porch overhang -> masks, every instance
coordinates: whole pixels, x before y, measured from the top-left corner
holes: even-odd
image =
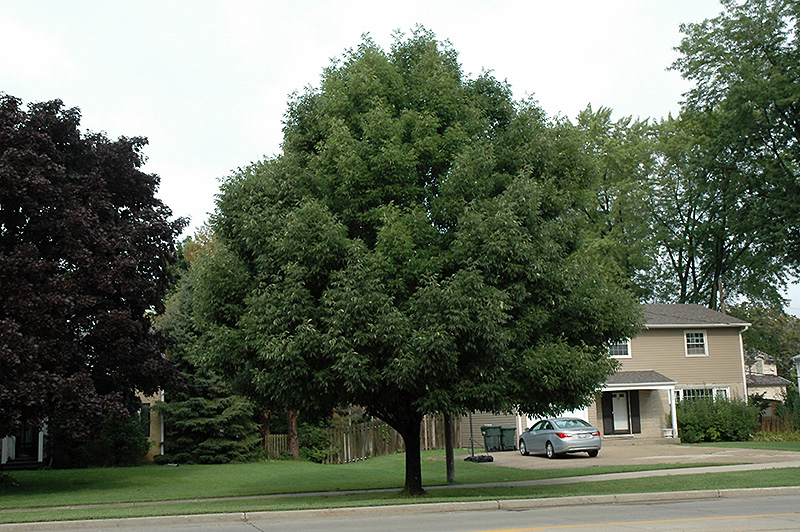
[[[669,390],[674,391],[676,382],[653,370],[645,370],[643,371],[621,371],[614,374],[609,377],[601,388],[601,391],[646,390]]]
[[[676,410],[675,391],[676,382],[661,374],[652,370],[642,370],[638,371],[620,371],[610,376],[601,388],[601,392],[618,392],[632,390],[648,390],[652,391],[659,390],[663,390],[668,392],[668,399],[670,411],[671,429],[667,429],[673,438],[678,438],[677,414]]]

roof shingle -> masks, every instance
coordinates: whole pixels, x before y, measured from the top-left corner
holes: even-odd
[[[694,326],[744,327],[750,324],[737,318],[694,304],[644,304],[643,313],[647,327]]]

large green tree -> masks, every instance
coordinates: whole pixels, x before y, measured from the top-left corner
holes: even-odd
[[[711,134],[718,126],[716,112],[697,113],[686,110],[677,118],[665,119],[657,125],[658,139],[654,153],[657,164],[647,182],[646,218],[651,228],[651,253],[656,259],[650,272],[653,297],[657,300],[700,304],[723,311],[728,302],[744,299],[777,306],[781,300],[780,292],[797,263],[786,254],[787,240],[779,207],[767,200],[751,186],[753,176],[740,166],[725,141]]]
[[[649,120],[641,120],[628,117],[612,120],[612,109],[604,107],[595,110],[590,105],[578,114],[574,124],[575,133],[583,146],[589,175],[593,175],[593,185],[597,201],[587,203],[587,215],[597,235],[598,252],[612,265],[616,265],[621,282],[627,284],[640,299],[648,298],[658,282],[651,274],[658,254],[653,246],[650,201],[650,182],[656,163],[655,141],[657,130]]]
[[[667,148],[664,153],[668,168],[660,177],[672,179],[663,190],[687,203],[681,207],[685,223],[691,223],[695,232],[689,247],[699,261],[687,260],[680,267],[692,269],[690,282],[698,285],[685,291],[686,296],[715,308],[738,296],[775,305],[781,289],[800,264],[800,215],[794,203],[800,192],[800,42],[798,34],[799,4],[782,0],[723,0],[723,13],[701,23],[681,26],[685,36],[678,49],[682,55],[673,66],[697,85],[687,93],[680,120],[666,122],[663,132]],[[667,223],[671,230],[686,228]]]
[[[397,429],[406,444],[406,491],[421,493],[419,430],[423,414],[477,409],[545,414],[585,405],[614,367],[602,347],[607,341],[635,334],[639,309],[598,255],[585,212],[593,196],[580,139],[547,118],[534,101],[513,102],[509,87],[486,73],[472,80],[464,78],[454,50],[421,28],[408,37],[398,36],[388,52],[367,39],[325,70],[320,87],[294,96],[287,112],[282,156],[247,168],[225,181],[213,221],[220,245],[199,268],[197,312],[207,337],[208,363],[223,369],[245,391],[300,409],[343,403],[359,404]]]
[[[145,138],[123,138],[113,141],[100,134],[82,134],[79,130],[80,112],[57,101],[33,104],[24,109],[18,99],[0,93],[0,368],[0,436],[11,434],[22,425],[40,426],[45,420],[83,438],[108,415],[126,419],[140,404],[134,392],[153,393],[174,375],[173,368],[163,357],[164,338],[152,328],[149,313],[162,307],[162,299],[171,279],[168,268],[183,221],[173,221],[169,210],[155,195],[160,178],[141,171]]]

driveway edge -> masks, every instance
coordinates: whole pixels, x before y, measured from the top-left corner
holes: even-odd
[[[139,517],[135,518],[0,524],[0,531],[19,532],[69,530],[89,530],[97,528],[108,528],[147,527],[155,530],[159,526],[261,521],[268,519],[276,521],[304,519],[314,519],[320,517],[381,516],[414,513],[428,513],[495,510],[519,510],[548,507],[657,502],[722,498],[746,498],[775,496],[800,495],[800,486],[751,488],[643,493],[616,494],[533,499],[518,499],[441,503],[425,503],[398,505],[286,511],[241,512],[222,514],[204,514],[176,516]]]

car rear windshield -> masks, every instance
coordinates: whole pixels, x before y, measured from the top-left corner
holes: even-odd
[[[591,425],[585,421],[580,419],[564,419],[560,420],[554,420],[554,424],[559,428],[566,429],[579,428],[590,427]]]

